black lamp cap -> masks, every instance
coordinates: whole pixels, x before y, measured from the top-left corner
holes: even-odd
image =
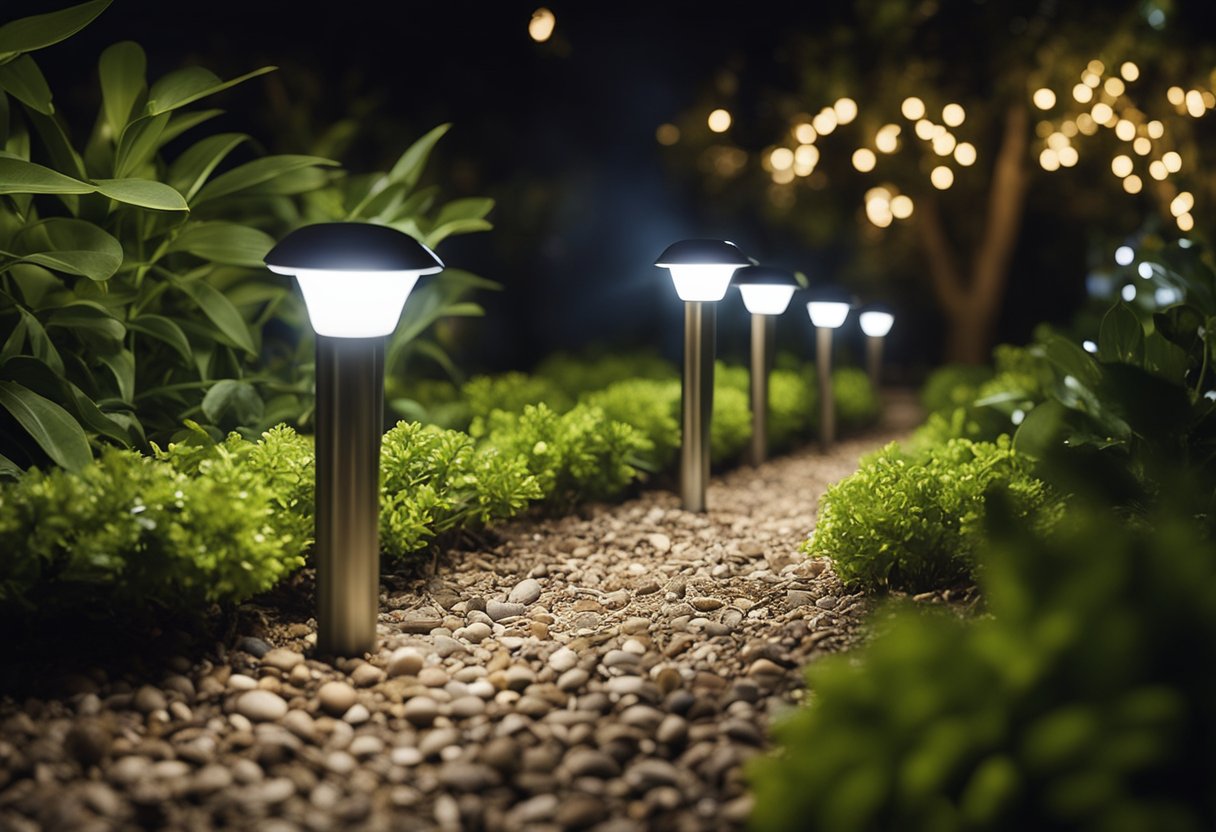
[[[733,242],[713,239],[687,239],[669,245],[655,261],[655,266],[666,267],[681,265],[726,265],[739,267],[750,265],[751,261],[745,256]]]
[[[292,231],[274,246],[264,259],[267,266],[286,272],[294,270],[319,270],[352,272],[403,271],[434,273],[444,268],[444,264],[430,249],[407,234],[387,226],[354,222],[329,222],[305,226]]]
[[[845,303],[853,306],[857,306],[857,299],[846,290],[838,286],[827,285],[808,288],[805,295],[807,302],[830,302]]]
[[[868,303],[863,306],[861,310],[863,312],[878,312],[890,314],[893,314],[893,310],[885,304],[881,303]]]
[[[735,272],[732,281],[733,285],[772,285],[797,287],[798,283],[793,272],[778,267],[759,265],[741,267]]]

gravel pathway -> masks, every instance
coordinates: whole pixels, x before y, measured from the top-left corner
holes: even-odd
[[[139,675],[105,667],[72,668],[55,698],[0,698],[0,830],[222,829],[294,830],[673,830],[741,829],[750,808],[741,765],[765,748],[768,720],[803,697],[800,668],[821,653],[847,649],[859,640],[867,599],[845,593],[829,568],[798,553],[825,485],[854,470],[859,455],[903,434],[916,417],[910,399],[896,398],[883,429],[839,444],[829,455],[810,449],[717,479],[710,487],[708,515],[683,513],[674,494],[654,490],[622,505],[590,507],[577,516],[506,526],[492,549],[457,553],[430,579],[386,581],[380,617],[381,649],[367,661],[350,659],[335,666],[308,658],[315,633],[306,612],[257,607],[235,638],[197,654],[171,656],[156,670]]]

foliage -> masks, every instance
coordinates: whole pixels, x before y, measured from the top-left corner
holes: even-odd
[[[486,434],[486,419],[496,410],[519,414],[528,405],[544,403],[554,412],[563,413],[573,405],[568,393],[549,379],[519,372],[509,372],[495,376],[478,376],[463,385],[461,391],[472,418],[471,434],[479,437]]]
[[[383,553],[398,560],[425,548],[439,536],[457,530],[470,530],[517,515],[543,496],[538,480],[530,472],[522,455],[500,452],[492,448],[477,448],[473,439],[461,432],[401,421],[385,435],[382,446],[380,534]]]
[[[955,439],[910,455],[893,443],[863,458],[859,470],[829,487],[821,501],[816,528],[802,549],[810,555],[830,558],[839,577],[847,585],[873,589],[893,588],[920,591],[946,586],[971,574],[975,564],[975,555],[983,539],[986,492],[995,487],[1006,489],[1017,517],[1026,523],[1045,524],[1054,521],[1056,500],[1050,489],[1032,475],[1030,461],[1013,452],[1008,436],[992,443]]]
[[[535,370],[536,375],[549,379],[557,387],[576,397],[588,393],[605,389],[616,383],[635,379],[646,380],[678,380],[678,373],[673,365],[655,354],[642,352],[621,354],[617,353],[575,355],[567,353],[557,353],[546,358]]]
[[[845,426],[853,428],[863,427],[875,423],[881,412],[881,403],[877,392],[873,387],[866,372],[858,368],[842,367],[833,371],[832,375],[834,396],[838,421]]]
[[[560,415],[541,402],[536,405],[526,405],[521,413],[493,410],[487,421],[487,444],[505,456],[521,458],[540,486],[541,497],[551,510],[561,510],[583,501],[605,499],[616,496],[638,478],[638,469],[652,449],[649,439],[629,424],[609,419],[601,408],[582,403]]]
[[[235,602],[267,589],[302,564],[311,533],[311,519],[298,512],[307,466],[283,458],[299,452],[301,440],[288,430],[278,430],[253,443],[235,436],[223,443],[173,447],[156,459],[111,447],[78,470],[29,471],[15,483],[0,485],[0,576],[0,605],[25,607],[85,604],[98,610],[165,605],[188,609],[205,601]]]
[[[579,401],[603,411],[607,419],[628,424],[650,441],[649,451],[638,451],[637,467],[652,474],[673,469],[679,452],[681,431],[679,417],[681,397],[680,381],[638,378],[618,381],[600,390],[584,394]]]
[[[1171,518],[1129,524],[1106,510],[1073,511],[1045,538],[998,505],[992,511],[1000,520],[980,574],[992,616],[965,622],[950,616],[905,611],[882,623],[881,632],[859,656],[818,661],[807,674],[815,699],[774,729],[783,752],[754,762],[749,773],[756,795],[753,829],[762,830],[904,830],[1139,829],[1198,830],[1208,828],[1216,809],[1211,783],[1216,776],[1216,678],[1209,669],[1216,663],[1216,547],[1189,524]]]
[[[728,365],[718,360],[715,367],[713,405],[710,434],[710,450],[712,462],[717,466],[738,462],[751,441],[751,418],[748,370],[744,367]]]
[[[780,451],[789,449],[807,440],[818,425],[818,390],[813,374],[793,369],[776,368],[770,372],[769,385],[768,437],[771,451]],[[846,422],[842,399],[837,397],[837,405],[841,410],[841,421]]]
[[[920,392],[920,399],[923,407],[929,414],[948,413],[957,408],[972,404],[977,399],[980,385],[992,378],[995,373],[991,367],[979,365],[948,364],[934,370],[927,378]]]

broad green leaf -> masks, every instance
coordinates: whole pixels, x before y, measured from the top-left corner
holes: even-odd
[[[235,306],[222,294],[209,284],[199,281],[179,281],[177,285],[185,293],[191,297],[221,334],[232,343],[252,354],[257,353],[247,324]]]
[[[1119,362],[1138,365],[1143,359],[1144,347],[1144,330],[1137,316],[1127,304],[1122,302],[1113,306],[1104,316],[1100,326],[1098,343],[1100,359],[1107,362]]]
[[[264,403],[254,387],[247,382],[233,379],[225,379],[218,382],[207,391],[201,405],[204,414],[211,423],[218,425],[225,424],[245,426],[253,426],[260,422],[264,413]]]
[[[36,393],[59,404],[73,416],[84,429],[107,437],[124,446],[130,447],[130,435],[112,419],[100,411],[96,404],[75,385],[68,381],[61,370],[56,371],[39,359],[23,356],[6,361],[0,369],[0,376],[22,385]]]
[[[133,355],[128,349],[121,349],[116,351],[100,353],[98,357],[101,363],[109,369],[115,380],[122,400],[128,403],[133,402],[135,380],[135,360]]]
[[[437,285],[446,291],[454,295],[472,289],[498,291],[503,288],[501,284],[461,269],[448,268],[443,271],[429,278],[428,285]]]
[[[43,451],[57,464],[69,470],[79,470],[93,460],[86,435],[78,422],[61,406],[13,381],[0,381],[0,406],[7,410]]]
[[[197,194],[193,202],[196,205],[246,190],[271,181],[286,174],[315,166],[337,166],[336,162],[318,157],[301,155],[278,155],[257,159],[239,166],[216,177],[206,184]]]
[[[142,47],[131,41],[123,41],[112,45],[103,52],[99,60],[99,71],[104,113],[112,135],[116,137],[121,136],[132,116],[136,103],[146,90],[146,57]]]
[[[405,151],[392,168],[389,174],[390,181],[404,183],[407,189],[412,188],[418,182],[427,160],[433,148],[438,141],[452,127],[449,122],[436,127],[419,139]]]
[[[23,472],[16,464],[2,454],[0,454],[0,480],[17,481]]]
[[[213,262],[230,265],[260,267],[264,265],[265,256],[274,245],[274,239],[260,230],[228,222],[214,221],[189,223],[173,242],[170,251],[184,251]]]
[[[123,131],[118,142],[114,166],[114,175],[119,178],[129,177],[137,172],[153,158],[169,118],[166,113],[155,116],[146,116],[130,122]]]
[[[144,314],[127,321],[126,325],[129,330],[154,338],[170,346],[183,360],[188,367],[192,357],[190,344],[184,332],[176,322],[169,318],[153,314]]]
[[[477,303],[469,302],[461,302],[448,305],[443,308],[442,313],[444,317],[483,317],[485,314],[484,308]]]
[[[1092,389],[1101,378],[1101,367],[1089,353],[1072,341],[1059,335],[1052,335],[1044,347],[1045,358],[1063,375],[1075,377],[1082,385]]]
[[[435,221],[435,226],[439,227],[449,222],[470,219],[484,219],[494,207],[495,201],[491,198],[474,197],[454,200],[443,205],[439,211]]]
[[[49,168],[33,163],[6,157],[0,157],[0,194],[87,194],[97,190],[94,186],[57,172]]]
[[[462,234],[490,230],[494,226],[484,219],[474,219],[470,218],[451,221],[437,227],[425,236],[424,243],[434,249],[446,238],[455,234]]]
[[[174,211],[188,211],[189,207],[181,194],[168,185],[151,180],[129,178],[125,179],[103,179],[95,180],[96,191],[119,202],[157,210]]]
[[[435,185],[412,192],[390,216],[381,218],[395,222],[410,219],[429,210],[439,190]]]
[[[21,298],[25,304],[33,308],[39,308],[48,295],[63,288],[63,283],[61,279],[43,267],[30,264],[19,263],[12,266],[8,270],[19,290]]]
[[[169,124],[161,136],[161,147],[185,132],[224,113],[220,108],[199,111],[181,112],[174,112],[171,116]]]
[[[1180,347],[1170,341],[1161,333],[1156,331],[1146,336],[1144,342],[1144,361],[1146,369],[1158,376],[1180,386],[1184,386],[1188,367],[1188,354]]]
[[[33,357],[44,363],[59,376],[64,375],[64,366],[62,358],[39,320],[30,311],[19,307],[19,311],[24,322],[31,353]]]
[[[201,140],[180,154],[170,166],[166,181],[183,195],[188,202],[192,200],[219,163],[236,147],[250,138],[246,135],[235,133],[225,133],[211,136]]]
[[[0,64],[0,88],[7,92],[27,106],[45,115],[51,115],[54,111],[51,91],[42,73],[34,59],[28,55],[22,55],[6,64]]]
[[[26,114],[41,139],[49,160],[54,169],[81,180],[86,177],[86,170],[80,155],[75,149],[58,117],[46,115],[35,111]],[[75,197],[65,197],[64,201],[71,206]]]
[[[154,83],[149,91],[148,112],[152,115],[169,112],[258,76],[274,71],[277,67],[269,66],[258,69],[228,81],[222,81],[213,73],[201,67],[194,66],[175,71],[165,76]]]
[[[23,230],[15,242],[18,248],[18,255],[23,261],[61,272],[100,281],[106,280],[115,274],[122,262],[124,252],[119,242],[104,230],[83,220],[52,218],[33,225]]]
[[[120,345],[126,333],[126,326],[108,310],[96,303],[84,300],[78,300],[56,309],[47,318],[46,326],[66,329],[78,336],[94,335],[101,345],[111,349]]]
[[[324,187],[332,181],[331,172],[322,168],[308,167],[290,171],[280,176],[239,192],[241,197],[267,197],[290,196],[312,192]]]
[[[24,18],[0,26],[0,61],[5,55],[33,51],[59,42],[71,36],[86,26],[110,5],[111,0],[91,0],[91,1],[57,11]]]
[[[27,339],[28,329],[27,319],[23,316],[18,316],[17,322],[8,334],[0,348],[0,358],[6,359],[15,356],[21,355]]]
[[[10,106],[8,96],[0,96],[0,143],[6,143],[10,136],[11,120]]]

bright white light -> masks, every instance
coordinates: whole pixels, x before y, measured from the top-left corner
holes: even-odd
[[[712,111],[707,118],[707,125],[712,132],[718,133],[722,133],[729,129],[732,122],[731,114],[725,109],[719,108]]]
[[[807,303],[807,308],[810,319],[815,327],[832,329],[839,328],[846,320],[849,310],[849,304],[842,302],[812,301]]]
[[[1155,290],[1154,298],[1158,306],[1165,307],[1172,305],[1178,302],[1182,299],[1181,294],[1175,287],[1160,287]]]
[[[855,101],[847,97],[843,97],[835,102],[833,106],[839,124],[843,125],[851,123],[855,118],[858,112],[858,107]]]
[[[859,317],[860,326],[865,335],[872,337],[883,337],[889,333],[894,321],[894,316],[890,313],[879,311],[867,311],[861,313]]]
[[[1056,95],[1052,90],[1045,88],[1040,88],[1033,93],[1032,100],[1036,107],[1043,110],[1049,110],[1056,104]]]
[[[1094,341],[1086,339],[1088,340],[1083,341],[1082,346],[1085,351],[1092,354],[1096,354],[1098,351],[1098,346]]]
[[[1026,412],[1020,408],[1014,410],[1011,415],[1011,423],[1016,426],[1021,424],[1024,420],[1026,416]]]
[[[721,300],[725,295],[737,266],[717,264],[670,265],[669,268],[677,294],[682,301],[716,302]]]
[[[313,329],[319,335],[340,338],[365,338],[389,335],[395,330],[405,303],[420,275],[441,271],[439,265],[424,272],[396,271],[351,272],[309,269],[288,269],[270,266],[271,271],[281,274],[293,274],[298,280]]]
[[[1130,265],[1134,258],[1134,250],[1129,246],[1124,245],[1118,247],[1115,252],[1115,260],[1118,265],[1123,266]]]
[[[751,314],[772,315],[780,315],[787,309],[796,287],[789,285],[761,284],[741,284],[739,288],[746,308]]]
[[[1138,292],[1134,284],[1127,284],[1121,288],[1121,296],[1124,301],[1131,302],[1136,298]]]
[[[1150,279],[1153,277],[1154,273],[1153,267],[1148,262],[1141,262],[1137,268],[1137,272],[1142,279]]]

